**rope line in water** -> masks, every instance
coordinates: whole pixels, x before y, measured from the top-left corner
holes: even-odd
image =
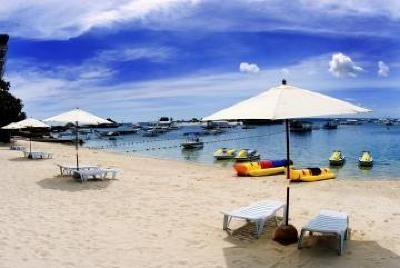
[[[103,149],[115,149],[119,147],[128,147],[134,145],[146,143],[166,141],[177,140],[182,140],[182,138],[173,138],[169,139],[165,139],[151,140],[144,142],[133,142],[113,144],[103,146],[95,147],[87,147],[90,149],[98,149],[96,150]],[[243,136],[224,139],[218,139],[214,140],[204,141],[204,144],[208,144],[221,142],[241,140],[248,139],[264,137],[267,137],[275,135],[281,134],[285,131],[279,131],[277,132],[270,133],[259,135],[247,136]],[[161,146],[142,148],[144,149],[134,149],[122,150],[120,151],[129,152],[141,152],[157,150],[164,150],[177,148],[182,146],[179,144],[180,145]]]

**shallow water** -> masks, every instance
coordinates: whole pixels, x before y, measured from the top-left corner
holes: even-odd
[[[338,178],[389,179],[393,179],[400,176],[400,126],[393,126],[389,127],[373,124],[365,124],[356,126],[341,126],[336,130],[329,130],[319,129],[305,134],[291,133],[291,158],[294,162],[296,167],[325,167],[329,165],[328,160],[332,150],[338,149],[342,151],[346,158],[345,166],[332,169],[338,173]],[[98,139],[90,140],[84,145],[88,147],[103,148],[108,150],[137,153],[159,158],[174,159],[188,161],[194,161],[209,164],[224,166],[230,166],[234,162],[228,161],[215,161],[212,156],[214,151],[220,147],[257,149],[261,155],[262,159],[280,159],[285,158],[286,153],[284,129],[284,125],[273,125],[269,126],[259,126],[254,129],[245,130],[240,128],[227,129],[227,132],[219,135],[211,135],[201,137],[205,144],[202,149],[194,150],[183,150],[178,146],[184,140],[183,133],[190,131],[199,131],[201,127],[184,127],[179,130],[169,132],[157,137],[143,137],[139,134],[117,137],[117,140],[112,141],[105,139]],[[374,166],[369,169],[362,169],[358,167],[358,157],[362,150],[371,150],[374,160]]]

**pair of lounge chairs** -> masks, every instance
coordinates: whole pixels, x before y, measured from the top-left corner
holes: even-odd
[[[61,176],[72,176],[80,179],[81,182],[87,182],[88,179],[98,179],[103,180],[110,176],[111,176],[111,179],[115,179],[116,176],[119,171],[120,170],[109,168],[102,168],[97,166],[91,165],[81,165],[80,164],[79,169],[74,165],[57,165],[60,169]]]
[[[24,151],[27,149],[23,146],[15,145],[11,145],[10,148],[10,150],[23,151]]]
[[[314,233],[320,233],[326,235],[333,235],[338,237],[338,246],[337,250],[339,255],[342,255],[345,240],[347,240],[349,236],[349,218],[347,214],[331,210],[321,210],[317,216],[310,220],[308,224],[301,229],[300,236],[298,243],[298,247],[300,250],[303,246],[304,235],[308,232],[310,236]],[[286,217],[285,213],[286,204],[279,201],[274,201],[267,200],[255,203],[254,203],[246,207],[227,212],[223,212],[224,216],[223,225],[223,230],[229,230],[229,224],[233,218],[242,219],[255,223],[256,229],[256,237],[258,238],[262,233],[265,222],[272,218],[276,219],[276,215],[279,210],[283,209],[283,217],[285,222]]]
[[[30,159],[51,159],[53,156],[53,154],[45,152],[31,151],[33,152],[23,151],[24,157]]]

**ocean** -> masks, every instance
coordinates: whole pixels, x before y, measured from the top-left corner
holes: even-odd
[[[400,126],[386,126],[373,123],[365,123],[361,125],[340,125],[338,129],[329,130],[321,129],[316,129],[308,133],[291,133],[290,138],[291,158],[296,168],[315,167],[329,167],[328,159],[333,150],[341,150],[347,160],[343,167],[332,168],[334,172],[338,174],[338,179],[355,179],[378,180],[400,178]],[[197,162],[212,165],[224,167],[232,166],[233,161],[214,161],[213,154],[215,150],[222,147],[233,148],[243,148],[256,149],[261,155],[261,159],[282,159],[286,157],[284,125],[265,125],[250,129],[243,129],[239,127],[227,129],[225,133],[200,137],[205,143],[203,149],[185,150],[178,145],[185,140],[183,133],[193,131],[202,131],[200,126],[183,127],[178,130],[171,131],[156,137],[142,137],[141,133],[116,137],[116,141],[105,138],[88,140],[83,146],[87,147],[126,153],[138,154],[158,158]],[[374,159],[374,166],[369,169],[361,169],[358,165],[358,158],[362,150],[370,150]]]

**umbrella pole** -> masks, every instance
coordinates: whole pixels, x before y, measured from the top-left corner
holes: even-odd
[[[31,133],[32,129],[30,129],[30,133],[29,138],[30,146],[29,144],[30,148],[30,156],[32,152],[31,148],[32,150],[31,140],[32,142],[32,131]]]
[[[285,120],[286,132],[286,144],[287,162],[287,173],[286,175],[288,180],[290,180],[290,138],[289,119],[287,119]],[[288,185],[287,190],[287,197],[286,216],[286,225],[288,225],[289,213],[289,192],[290,190]]]
[[[79,170],[79,156],[78,152],[79,148],[78,146],[79,140],[78,122],[77,120],[76,122],[76,145],[75,143],[76,147],[76,160],[77,170]]]
[[[287,186],[286,193],[286,205],[285,220],[285,224],[278,227],[275,231],[273,235],[273,240],[277,241],[283,245],[288,245],[293,243],[297,243],[298,239],[298,234],[297,230],[293,225],[289,225],[289,210],[290,188],[291,187]],[[285,120],[286,130],[286,135],[287,157],[287,177],[288,178],[290,183],[290,159],[289,136],[290,132],[289,125],[289,120],[287,119]]]

